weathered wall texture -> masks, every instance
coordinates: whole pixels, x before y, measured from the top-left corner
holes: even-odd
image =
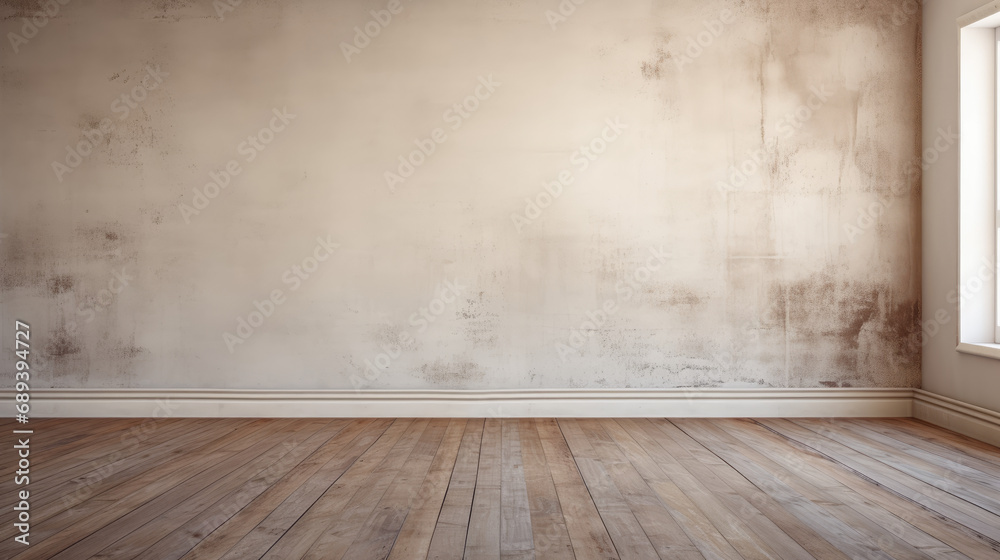
[[[3,2],[0,78],[3,349],[12,349],[14,318],[32,324],[37,387],[440,388],[759,386],[918,386],[920,347],[911,343],[920,314],[919,119],[920,17],[898,0],[854,1],[677,0],[648,2],[362,1],[131,1],[49,3],[54,14],[26,24],[39,7],[31,1]]]

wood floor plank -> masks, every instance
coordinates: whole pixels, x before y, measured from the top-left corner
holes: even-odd
[[[252,436],[255,430],[279,425],[270,420],[257,420],[244,423],[245,430],[234,431],[233,426],[221,422],[216,429],[205,432],[193,430],[191,434],[176,438],[183,452],[169,462],[152,463],[141,467],[133,467],[133,472],[122,471],[118,481],[106,481],[102,485],[87,486],[61,500],[40,506],[35,512],[36,521],[33,530],[41,539],[45,538],[82,520],[92,524],[98,519],[114,514],[116,509],[121,509],[139,503],[167,485],[186,469],[192,469],[207,456],[222,457],[231,453],[222,449],[234,441]],[[6,540],[0,546],[0,553],[4,548]]]
[[[121,431],[132,426],[138,426],[142,419],[128,418],[109,419],[93,418],[84,418],[80,419],[44,419],[32,420],[29,425],[12,424],[5,431],[10,434],[12,430],[32,430],[33,448],[37,445],[40,456],[53,456],[53,453],[60,455],[62,451],[70,452],[94,442],[103,440],[112,435],[121,433]],[[16,467],[4,464],[0,473],[5,476],[12,474]]]
[[[905,445],[904,449],[919,449],[934,455],[936,459],[927,458],[935,461],[940,465],[950,467],[957,465],[972,469],[986,475],[988,479],[983,479],[977,474],[977,479],[986,483],[996,485],[1000,479],[1000,457],[993,461],[989,461],[963,453],[956,448],[944,445],[933,440],[931,436],[919,437],[889,422],[877,420],[856,419],[851,422]]]
[[[609,420],[606,424],[609,432],[636,467],[641,475],[657,493],[681,528],[689,537],[700,554],[708,558],[740,558],[757,553],[762,548],[755,544],[756,536],[752,534],[741,518],[726,509],[719,496],[711,494],[690,471],[698,472],[706,466],[691,460],[686,467],[668,449],[673,445],[659,440],[667,440],[665,434],[656,433],[655,428],[634,420],[622,420],[617,422]],[[683,460],[683,448],[672,449]],[[732,543],[737,543],[746,554],[741,554]],[[793,540],[786,548],[795,548]]]
[[[39,547],[52,554],[49,558],[86,558],[100,550],[105,539],[131,529],[137,519],[147,520],[165,507],[189,496],[218,477],[233,469],[264,449],[269,448],[292,427],[293,422],[279,420],[233,441],[218,451],[202,456],[182,469],[175,471],[142,489],[131,493],[126,500],[108,504],[96,514],[88,517],[44,540]],[[205,480],[199,476],[207,470],[209,474]]]
[[[389,420],[355,421],[344,430],[345,439],[350,438],[349,444],[344,446],[311,476],[305,480],[277,507],[249,533],[240,540],[223,558],[227,560],[238,560],[262,557],[273,545],[315,502],[324,493],[336,482],[339,478],[380,436],[388,428]]]
[[[98,479],[109,470],[109,464],[139,451],[147,441],[169,430],[170,426],[183,430],[193,431],[190,423],[177,423],[152,433],[139,431],[136,422],[109,422],[109,426],[98,426],[95,434],[74,438],[61,438],[73,440],[64,447],[59,447],[45,451],[36,452],[35,447],[38,437],[32,433],[29,437],[33,463],[40,466],[33,470],[31,478],[38,493],[38,505],[52,501],[50,494],[61,500],[67,493],[64,488],[56,489],[58,485],[79,476],[78,483],[85,484],[87,480]],[[0,494],[0,500],[10,501],[17,492],[16,488],[4,489]],[[5,522],[2,527],[8,528]]]
[[[734,474],[729,466],[719,461],[702,462],[694,456],[700,452],[708,454],[698,443],[681,438],[681,442],[675,441],[646,420],[623,419],[616,422],[630,428],[622,437],[622,441],[644,466],[644,476],[657,481],[661,487],[669,482],[677,488],[670,488],[670,495],[681,495],[690,499],[690,505],[673,513],[707,556],[721,557],[731,555],[725,543],[737,543],[741,553],[745,556],[761,549],[757,542],[759,538],[782,559],[806,559],[814,557],[788,533],[797,535],[798,526],[782,526],[774,522],[734,487],[715,473],[715,469],[724,469]],[[675,498],[672,502],[677,507],[688,502]],[[717,533],[725,537],[725,541],[719,542]],[[625,435],[635,440],[630,444]],[[815,551],[821,556],[826,551]],[[688,449],[694,446],[694,454]],[[648,463],[655,458],[655,464]]]
[[[650,433],[660,433],[666,437],[657,440],[669,453],[673,454],[682,465],[687,465],[690,472],[699,473],[699,464],[704,466],[721,481],[734,490],[753,507],[741,507],[740,511],[742,518],[755,519],[754,510],[758,511],[816,558],[842,560],[848,557],[781,504],[781,502],[753,483],[724,461],[667,419],[641,420],[656,430]],[[766,525],[762,519],[757,518],[756,522],[760,524],[762,534],[766,529]],[[783,539],[775,539],[774,545],[787,549],[787,545],[780,544]],[[785,552],[794,557],[794,552]]]
[[[39,419],[31,424],[45,436],[32,435],[32,519],[30,548],[15,542],[12,511],[0,511],[1,558],[28,559],[158,560],[479,559],[613,560],[622,558],[698,560],[848,560],[975,560],[1000,557],[1000,449],[912,419],[472,419]],[[17,490],[9,480],[0,484],[0,497],[12,498]]]
[[[395,420],[354,463],[274,544],[265,554],[263,558],[300,558],[323,533],[329,523],[328,518],[343,509],[360,487],[363,480],[369,476],[385,459],[393,448],[413,424],[412,420]],[[332,451],[337,448],[331,445],[325,449]]]
[[[531,527],[532,522],[528,500],[521,446],[521,440],[518,421],[514,419],[501,419],[501,505],[500,550],[502,559],[514,559],[531,560],[535,558],[534,545]]]
[[[360,529],[354,541],[343,555],[345,559],[362,558],[383,559],[388,556],[409,512],[411,506],[414,502],[414,490],[426,479],[434,458],[438,453],[450,434],[460,431],[461,425],[459,420],[446,420],[440,419],[432,421],[426,433],[409,457],[406,463]],[[320,553],[326,558],[336,557],[335,552],[324,550]]]
[[[972,456],[988,462],[1000,463],[1000,448],[964,435],[956,433],[915,418],[885,418],[880,420],[889,425],[927,440],[932,441],[950,449],[959,456]]]
[[[224,449],[233,442],[245,439],[256,439],[281,426],[281,422],[270,420],[248,421],[247,431],[228,431],[222,428],[199,440],[188,440],[188,452],[169,464],[162,464],[111,488],[107,488],[99,494],[89,496],[82,502],[32,526],[32,533],[45,549],[52,551],[53,543],[48,542],[53,536],[65,531],[76,533],[76,539],[67,536],[66,540],[72,542],[130,511],[205,467],[208,462],[230,456],[233,452]],[[11,554],[18,549],[11,538],[0,542],[0,557]]]
[[[500,468],[502,455],[501,420],[492,418],[486,420],[480,450],[480,458],[472,509],[470,514],[469,527],[465,549],[465,557],[486,560],[500,560],[501,487],[502,474]]]
[[[612,560],[620,557],[596,506],[592,499],[581,474],[574,461],[572,453],[555,419],[541,419],[536,424],[546,461],[549,466],[573,548],[573,552],[578,560]]]
[[[65,502],[60,509],[47,508],[47,511],[61,511],[78,503],[87,497],[101,493],[104,489],[112,487],[120,480],[125,480],[154,466],[170,460],[172,456],[183,455],[187,441],[197,441],[203,431],[209,429],[210,423],[193,424],[186,428],[182,424],[173,429],[165,429],[140,442],[136,441],[128,446],[73,468],[68,468],[44,481],[41,485],[45,491],[39,492],[34,503],[39,508],[55,501]],[[213,428],[218,430],[225,427],[217,424]],[[42,515],[37,515],[36,521],[42,521]]]
[[[766,516],[749,503],[753,499],[740,495],[741,485],[745,480],[727,464],[667,420],[636,420],[631,423],[637,426],[636,437],[643,442],[642,449],[655,458],[666,477],[656,483],[677,507],[676,516],[707,557],[745,557],[778,556],[778,551],[791,558],[801,556],[801,547],[786,534],[781,538],[782,531],[773,530]],[[770,535],[775,538],[767,543],[760,535]],[[715,491],[710,491],[705,482],[715,485]],[[735,511],[726,506],[727,501],[733,506],[739,506]],[[785,525],[795,530],[801,529],[793,525]]]
[[[338,435],[342,434],[349,420],[333,421],[301,444],[290,449],[288,453],[246,482],[215,502],[159,540],[136,558],[140,560],[175,560],[186,554],[200,542],[273,485],[277,484],[287,474],[305,466],[321,457],[317,450],[330,444]]]
[[[160,437],[153,437],[130,445],[124,451],[118,444],[119,440],[107,442],[100,460],[96,462],[89,459],[79,458],[88,461],[71,467],[36,484],[33,478],[32,507],[32,521],[36,525],[73,508],[79,508],[82,503],[103,493],[130,479],[192,450],[188,445],[193,441],[204,441],[207,436],[217,437],[227,429],[236,429],[239,424],[226,422],[214,424],[194,424],[186,431],[183,423],[177,425],[176,431],[164,430]],[[0,526],[0,539],[5,540],[13,535],[16,530],[7,522]],[[33,462],[43,460],[33,456]]]
[[[981,499],[989,499],[992,504],[1000,504],[1000,480],[983,471],[941,455],[931,452],[871,429],[860,423],[849,421],[838,421],[837,425],[883,451],[901,456],[904,462],[910,463],[935,477],[941,478],[945,482],[937,486],[947,492],[949,488],[966,490],[976,494]],[[995,466],[1000,470],[1000,464]],[[959,497],[965,497],[959,492]]]
[[[615,485],[600,458],[576,420],[559,420],[558,424],[569,447],[589,492],[622,560],[659,558],[653,545],[627,503],[619,488]]]
[[[648,484],[649,480],[641,475],[637,463],[649,458],[633,454],[622,434],[611,425],[611,430],[620,436],[618,441],[611,436],[600,421],[589,419],[578,421],[598,457],[611,477],[611,481],[621,493],[643,531],[661,558],[688,558],[697,559],[703,557],[673,516],[670,505]],[[618,443],[625,443],[624,450]]]
[[[530,513],[533,548],[537,557],[555,560],[575,560],[572,543],[568,532],[553,479],[547,463],[534,419],[519,419],[518,424],[525,479],[525,487]]]
[[[861,459],[866,465],[871,461],[878,465],[877,471],[893,477],[906,487],[913,489],[925,496],[951,515],[959,515],[963,522],[994,539],[1000,540],[1000,515],[994,510],[1000,506],[974,492],[951,483],[946,475],[943,480],[938,479],[915,460],[908,462],[900,460],[887,451],[847,432],[833,422],[809,423],[798,419],[789,421],[822,436],[826,440],[850,450],[855,458]]]
[[[34,433],[30,435],[32,452],[40,464],[35,481],[40,482],[50,475],[58,473],[66,465],[77,465],[89,458],[88,454],[102,453],[107,443],[115,438],[121,438],[127,435],[129,429],[140,425],[139,419],[114,419],[108,420],[88,419],[78,423],[57,424],[49,428],[34,426],[30,428]],[[0,470],[0,474],[5,478],[12,476],[17,467],[6,463]],[[6,497],[6,491],[0,497]]]
[[[470,420],[465,432],[432,537],[427,557],[434,560],[460,560],[464,554],[464,548],[467,537],[480,459],[480,447],[485,423],[483,419]]]
[[[780,463],[827,494],[827,499],[848,505],[881,527],[879,539],[894,537],[911,544],[931,558],[943,558],[961,560],[968,557],[942,541],[923,531],[920,524],[912,524],[886,508],[868,492],[859,492],[826,473],[815,464],[814,458],[788,449],[776,435],[755,424],[731,420],[715,420],[711,422],[725,430],[738,440],[752,442],[754,448],[767,455],[770,460]]]
[[[303,427],[299,425],[294,427],[290,426],[262,439],[257,443],[226,459],[203,470],[124,516],[105,526],[53,557],[57,560],[85,557],[89,558],[102,557],[99,551],[104,550],[107,543],[116,543],[129,534],[178,507],[208,490],[219,481],[231,478],[245,471],[247,464],[255,465],[262,454],[266,463],[282,453],[281,443],[293,437]],[[145,548],[141,542],[125,541],[123,554],[133,556]]]
[[[746,421],[772,433],[799,451],[793,456],[798,460],[802,460],[856,492],[875,500],[880,506],[906,523],[913,525],[972,558],[989,557],[1000,553],[1000,544],[974,530],[936,512],[913,500],[912,497],[896,491],[872,478],[856,471],[824,453],[819,449],[809,446],[797,439],[792,439],[778,429],[763,424],[758,421]]]
[[[888,513],[855,498],[850,491],[837,492],[844,489],[836,482],[810,472],[801,464],[797,462],[787,466],[779,462],[777,457],[771,457],[759,452],[757,448],[764,445],[750,434],[741,433],[742,437],[736,437],[710,420],[694,420],[693,424],[704,434],[757,465],[806,499],[818,505],[867,539],[871,544],[896,560],[927,560],[931,557],[862,513],[866,511],[884,519],[890,518]],[[943,543],[934,542],[932,546],[948,549]],[[911,536],[918,537],[916,531]],[[866,508],[870,505],[874,510]]]
[[[967,477],[963,479],[955,470],[940,467],[921,458],[913,456],[904,458],[899,456],[895,447],[886,445],[872,438],[878,434],[862,434],[860,428],[851,429],[851,425],[836,421],[814,421],[807,419],[794,421],[810,429],[823,429],[825,436],[860,452],[896,470],[904,473],[922,482],[994,514],[1000,524],[1000,493]]]
[[[367,443],[366,437],[357,438],[353,431],[343,430],[320,449],[279,479],[263,493],[252,497],[251,501],[243,507],[183,556],[183,560],[216,560],[224,555],[263,523],[295,493],[305,482],[309,480],[326,465],[333,461],[351,457]],[[383,424],[373,422],[365,428],[365,436],[374,437],[385,429]],[[376,441],[381,440],[385,436],[383,431]]]
[[[169,510],[161,513],[154,522],[149,522],[106,548],[94,556],[94,560],[130,559],[134,558],[172,532],[212,506],[216,502],[269,470],[280,466],[287,458],[295,449],[304,444],[314,449],[310,442],[318,443],[329,438],[323,431],[325,427],[332,426],[334,432],[340,431],[350,422],[346,420],[317,420],[299,423],[293,433],[273,447]]]
[[[333,486],[300,518],[304,531],[296,535],[291,528],[283,537],[285,548],[275,545],[272,558],[301,558],[326,552],[326,557],[340,557],[354,540],[361,526],[402,468],[430,424],[430,420],[418,420],[408,424],[400,437],[384,441],[371,460],[352,468]]]
[[[409,511],[388,557],[392,560],[405,560],[411,558],[423,558],[427,556],[434,531],[457,459],[460,447],[469,424],[468,420],[453,420],[449,425],[438,451],[422,484],[410,492]]]
[[[861,474],[911,501],[915,507],[923,507],[963,524],[984,537],[987,542],[1000,544],[1000,523],[989,519],[992,514],[959,499],[954,496],[911,477],[834,440],[787,420],[777,419],[759,419],[760,424],[772,428],[789,438],[801,442],[827,456],[856,473]]]
[[[722,441],[700,426],[698,420],[674,419],[672,423],[724,460],[749,480],[776,498],[790,511],[850,557],[889,560],[894,560],[875,544],[869,542],[861,533],[826,510],[823,505],[812,502],[789,486],[786,482],[745,457],[736,449]]]

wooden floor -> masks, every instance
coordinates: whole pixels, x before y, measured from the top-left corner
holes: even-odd
[[[912,420],[742,420],[362,419],[214,419],[114,420],[31,420],[30,547],[16,543],[11,510],[15,502],[11,445],[4,444],[0,558],[115,559],[366,559],[376,558],[701,559],[983,559],[1000,557],[1000,449]],[[19,426],[4,423],[8,435]]]

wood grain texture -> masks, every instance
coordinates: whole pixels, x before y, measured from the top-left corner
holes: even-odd
[[[958,560],[1000,558],[1000,449],[909,419],[788,420],[780,419],[283,419],[170,419],[132,440],[141,421],[46,420],[35,427],[40,445],[31,468],[42,474],[28,487],[37,500],[28,548],[12,540],[13,515],[4,507],[0,558],[189,560],[248,559],[554,559],[558,560],[667,559],[809,559]],[[0,495],[12,499],[18,489],[5,480]]]

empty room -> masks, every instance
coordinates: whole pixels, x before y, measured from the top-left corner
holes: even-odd
[[[1000,559],[1000,287],[998,280],[1000,109],[1000,0],[30,0],[0,2],[0,559],[269,560],[549,560],[965,560]]]

